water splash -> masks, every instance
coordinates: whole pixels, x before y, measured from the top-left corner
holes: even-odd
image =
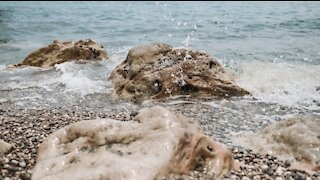
[[[187,37],[182,43],[183,45],[187,47],[191,45],[191,39],[189,33]]]
[[[291,64],[285,63],[271,63],[259,62],[251,62],[243,63],[241,68],[242,72],[236,80],[239,85],[252,92],[253,96],[265,102],[277,103],[288,106],[301,107],[309,109],[320,109],[320,91],[316,89],[320,84],[320,65]]]

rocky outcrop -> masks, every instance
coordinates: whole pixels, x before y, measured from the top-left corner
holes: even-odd
[[[59,64],[67,61],[82,60],[107,60],[108,56],[103,46],[90,39],[80,40],[77,42],[67,41],[63,42],[55,40],[52,44],[37,50],[33,52],[26,57],[22,63],[14,65],[14,67],[26,65],[30,66],[45,67],[51,67],[55,65],[55,64]]]
[[[40,146],[38,150],[37,162],[33,170],[32,179],[128,179],[147,180],[171,173],[185,173],[200,166],[205,166],[217,174],[222,175],[228,173],[234,166],[233,155],[227,150],[226,146],[215,141],[204,135],[198,124],[194,121],[180,115],[176,115],[161,107],[156,106],[148,109],[144,109],[135,117],[135,121],[120,121],[109,119],[103,119],[82,121],[71,124],[51,134]]]
[[[3,155],[11,149],[11,145],[0,139],[0,156],[2,156]]]
[[[225,98],[233,96],[239,96],[248,95],[249,92],[236,85],[230,73],[223,69],[216,59],[203,52],[193,50],[179,49],[175,49],[169,45],[154,43],[153,44],[141,45],[135,47],[130,50],[125,61],[122,62],[111,74],[109,78],[113,81],[116,94],[122,98],[137,101],[147,98],[158,99],[176,95],[188,95],[203,98],[208,98],[212,97],[219,98]]]
[[[291,168],[306,170],[316,171],[320,170],[320,124],[320,116],[309,115],[307,116],[301,116],[292,118],[272,124],[258,132],[254,134],[241,137],[237,137],[233,138],[234,143],[254,150],[257,152],[266,154],[268,153],[277,157],[282,160],[288,160],[291,164]]]

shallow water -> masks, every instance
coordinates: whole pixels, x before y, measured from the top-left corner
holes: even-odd
[[[319,113],[320,105],[320,2],[314,2],[63,2],[0,2],[0,102],[10,101],[18,105],[31,107],[70,106],[77,105],[95,107],[117,107],[121,108],[135,105],[124,102],[119,102],[113,94],[111,81],[107,81],[108,76],[115,66],[124,60],[129,49],[137,44],[153,42],[159,42],[168,43],[176,47],[186,47],[205,51],[214,56],[228,69],[235,74],[237,83],[252,92],[254,101],[248,102],[246,97],[231,102],[240,105],[244,102],[254,104],[261,109],[260,102],[267,104],[275,104],[313,113]],[[111,57],[109,61],[78,64],[71,62],[57,65],[52,69],[46,69],[30,67],[13,70],[6,69],[4,65],[20,62],[31,52],[50,43],[55,39],[66,40],[76,40],[85,38],[91,38],[104,45]],[[259,115],[259,110],[249,112]]]

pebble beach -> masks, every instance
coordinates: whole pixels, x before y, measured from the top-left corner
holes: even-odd
[[[13,145],[12,150],[0,159],[1,179],[31,179],[32,169],[35,165],[38,145],[52,132],[71,123],[83,120],[89,120],[99,118],[110,118],[122,121],[131,121],[133,117],[137,114],[138,108],[133,108],[127,111],[120,111],[115,109],[108,111],[101,109],[88,109],[77,106],[73,109],[55,108],[50,109],[46,108],[30,108],[20,107],[8,102],[6,103],[1,103],[1,112],[0,121],[1,125],[0,138]],[[203,128],[205,133],[214,139],[227,144],[228,148],[233,152],[234,158],[245,165],[239,172],[233,170],[229,175],[222,177],[216,177],[214,173],[206,170],[206,168],[193,171],[186,175],[170,175],[166,177],[160,177],[157,179],[240,179],[244,180],[251,179],[320,179],[320,173],[310,174],[302,170],[288,169],[291,163],[282,161],[275,157],[267,154],[260,154],[252,152],[252,150],[233,145],[228,132],[233,132],[252,131],[256,131],[269,124],[269,122],[252,120],[240,123],[236,121],[230,121],[229,116],[235,116],[226,109],[227,106],[231,107],[235,105],[231,101],[225,103],[225,107],[210,108],[206,105],[200,102],[186,101],[175,101],[169,104],[164,102],[161,105],[173,111],[198,120]],[[271,114],[275,112],[273,108],[268,108],[264,114]],[[255,104],[249,105],[245,108],[252,108]],[[244,118],[245,114],[241,115],[237,118]],[[250,115],[247,115],[246,119],[251,119]],[[283,107],[282,111],[288,110]]]

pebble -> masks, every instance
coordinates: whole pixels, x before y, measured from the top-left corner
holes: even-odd
[[[276,170],[276,172],[275,170],[276,175],[281,176],[283,173],[283,169],[280,165]]]
[[[11,160],[11,163],[16,164],[18,164],[18,161],[14,160]]]
[[[243,176],[241,180],[250,180],[250,178],[246,176],[244,176],[244,178]]]
[[[260,167],[262,168],[260,169],[265,170],[269,168],[267,164],[266,166],[265,164]]]
[[[22,161],[22,162],[19,163],[20,168],[21,167],[25,167],[26,165],[26,163]]]

